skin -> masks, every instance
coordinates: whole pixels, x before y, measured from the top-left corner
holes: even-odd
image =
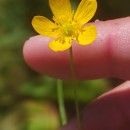
[[[101,21],[94,23],[89,24],[94,24],[97,28],[97,37],[95,41],[91,44],[86,46],[82,46],[74,42],[73,43],[73,53],[76,75],[75,75],[78,80],[95,79],[99,78],[114,77],[126,80],[130,80],[130,17],[125,18],[106,21]],[[81,112],[81,122],[82,130],[130,130],[130,81],[125,81],[124,83],[112,90],[102,95],[96,99]],[[48,42],[52,39],[41,36],[35,36],[26,41],[23,50],[24,58],[27,64],[33,69],[40,73],[45,74],[58,78],[70,80],[69,50],[62,52],[55,52],[51,51],[48,47]],[[76,119],[73,119],[63,128],[60,130],[78,130]]]

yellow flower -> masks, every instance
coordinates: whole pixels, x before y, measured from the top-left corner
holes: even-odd
[[[53,38],[56,38],[49,43],[49,47],[54,51],[63,51],[70,48],[72,44],[71,45],[72,40],[74,40],[78,43],[82,45],[86,45],[91,43],[92,42],[96,39],[96,27],[93,25],[84,26],[84,24],[88,22],[94,15],[96,11],[97,7],[97,3],[96,0],[81,0],[81,1],[75,13],[74,12],[71,7],[70,1],[68,0],[49,0],[49,4],[54,16],[53,17],[53,22],[43,16],[35,16],[32,21],[32,25],[37,32],[41,35]]]

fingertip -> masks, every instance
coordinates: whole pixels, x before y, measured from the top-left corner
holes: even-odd
[[[46,48],[46,44],[51,40],[40,35],[36,35],[38,36],[33,36],[28,39],[25,43],[23,47],[23,54],[25,61],[31,68],[40,73],[42,73],[41,69],[42,67],[42,58],[44,62],[44,60],[47,60],[43,58],[45,57],[44,56],[48,54],[45,54],[50,52],[48,52],[49,50],[50,49]],[[43,53],[44,51],[44,55]]]
[[[48,46],[48,43],[53,39],[45,37],[44,37],[40,35],[36,36],[34,36],[30,38],[30,39],[25,42],[23,49],[23,55],[26,62],[32,69],[39,73],[47,75],[52,77],[65,79],[69,79],[70,70],[69,61],[69,52],[68,50],[61,52],[55,52],[51,50]]]

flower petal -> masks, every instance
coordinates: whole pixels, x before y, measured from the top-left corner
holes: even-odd
[[[68,20],[68,18],[72,17],[72,12],[71,5],[69,0],[49,0],[49,4],[52,11],[55,17],[55,18],[59,20],[60,19],[64,19]]]
[[[48,19],[42,16],[35,16],[32,20],[32,25],[35,30],[41,35],[49,37],[54,37],[58,36],[59,33],[58,26]]]
[[[82,0],[80,3],[74,16],[74,20],[78,22],[82,25],[86,23],[93,17],[95,13],[97,8],[97,4],[96,0]]]
[[[49,43],[49,47],[52,48],[50,49],[56,52],[59,51],[63,51],[69,49],[71,46],[71,38],[67,37],[64,38],[60,37],[62,38],[58,38],[54,40]]]
[[[93,25],[88,25],[90,26],[85,26],[79,34],[76,41],[80,44],[82,45],[86,45],[92,43],[96,38],[96,33],[97,35],[96,31],[96,27]]]

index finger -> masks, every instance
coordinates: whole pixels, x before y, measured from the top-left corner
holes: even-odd
[[[88,79],[102,78],[109,77],[115,77],[125,79],[130,79],[130,17],[126,17],[128,18],[116,19],[118,20],[113,20],[102,22],[98,22],[94,23],[97,29],[97,39],[92,44],[84,46],[78,45],[79,44],[73,42],[73,52],[74,62],[76,74],[76,78],[81,80]],[[69,52],[68,50],[63,52],[54,52],[49,49],[48,44],[51,39],[52,41],[52,39],[45,37],[39,35],[31,38],[25,43],[23,50],[24,57],[28,65],[39,73],[46,74],[53,77],[65,79],[70,79],[70,71]]]

